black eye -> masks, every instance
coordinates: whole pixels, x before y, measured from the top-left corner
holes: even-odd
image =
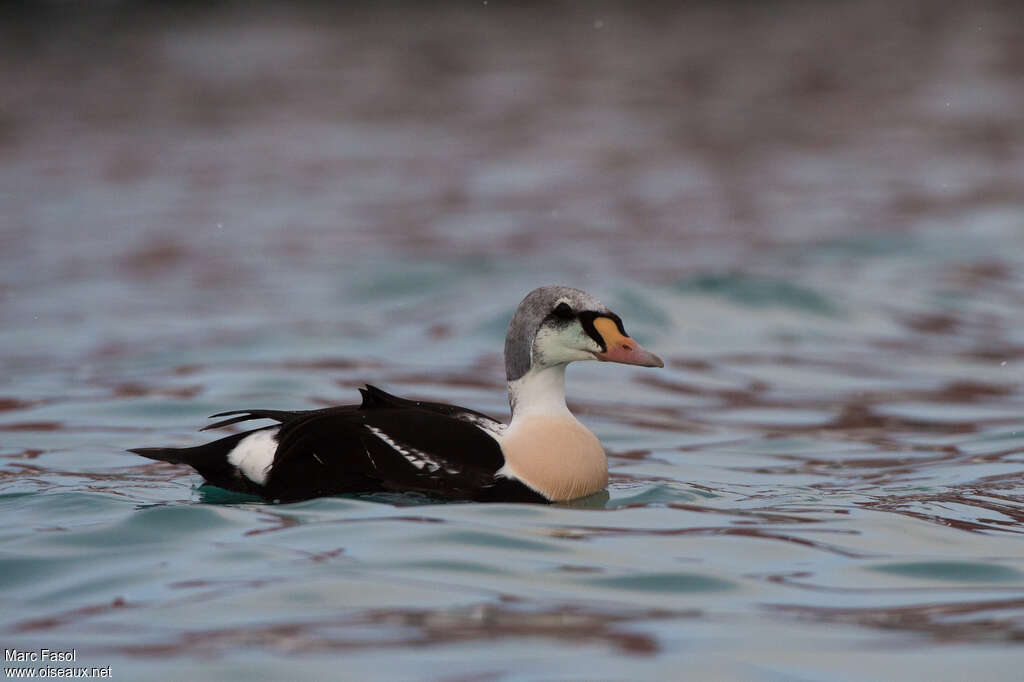
[[[564,319],[570,319],[574,317],[574,313],[570,305],[563,301],[556,306],[552,312],[554,316]]]

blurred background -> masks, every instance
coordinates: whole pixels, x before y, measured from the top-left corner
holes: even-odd
[[[421,677],[432,656],[446,656],[445,679],[505,679],[594,670],[626,680],[681,669],[716,679],[910,675],[963,680],[983,654],[992,677],[1011,679],[1024,630],[1024,479],[1024,325],[1024,4],[1016,2],[658,2],[524,3],[482,0],[428,3],[228,2],[11,2],[0,4],[0,499],[5,511],[8,586],[19,592],[4,635],[30,646],[66,641],[142,680],[151,658],[208,656],[207,674],[323,674],[343,650],[348,673],[374,674],[384,652],[402,651],[408,677]],[[591,365],[570,370],[569,403],[609,449],[613,480],[605,510],[511,508],[491,514],[468,504],[403,511],[404,500],[323,500],[294,508],[237,502],[209,506],[191,472],[123,455],[125,447],[195,444],[206,414],[241,407],[303,408],[354,400],[361,383],[507,416],[501,351],[506,324],[521,297],[550,282],[585,288],[619,312],[631,334],[668,361],[664,372]],[[96,547],[136,550],[115,569]]]
[[[74,3],[8,3],[0,39],[4,88],[0,96],[3,325],[10,327],[74,321],[88,349],[124,342],[158,343],[183,323],[208,333],[210,320],[249,317],[248,334],[273,333],[268,327],[318,323],[342,334],[359,320],[341,319],[351,299],[407,293],[424,295],[423,281],[470,278],[460,297],[487,296],[497,325],[532,286],[553,281],[588,287],[607,297],[621,284],[756,287],[731,275],[772,276],[781,265],[788,286],[800,287],[808,254],[826,251],[844,261],[899,252],[916,238],[960,251],[988,237],[999,245],[992,255],[1017,258],[1024,191],[1024,13],[1017,3],[848,2],[844,3],[428,3]],[[970,271],[979,278],[1005,276],[1006,266],[983,259]],[[432,300],[464,309],[447,291]],[[5,346],[6,359],[30,349]],[[828,274],[826,285],[853,286]]]

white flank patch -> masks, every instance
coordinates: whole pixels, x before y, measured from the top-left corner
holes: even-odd
[[[443,466],[421,450],[404,446],[392,439],[381,430],[373,426],[367,424],[366,427],[371,433],[398,453],[417,469],[426,471],[432,473],[438,471]],[[450,474],[454,474],[458,473],[458,469],[444,467],[445,471]]]
[[[502,467],[495,472],[494,477],[497,478],[504,478],[521,482],[523,482],[521,478],[515,473],[507,462]]]
[[[264,485],[278,447],[276,436],[279,429],[275,428],[256,432],[242,439],[228,454],[227,458],[228,462],[236,467],[249,479],[258,485]]]

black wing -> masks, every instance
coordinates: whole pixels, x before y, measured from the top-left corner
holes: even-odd
[[[482,421],[495,425],[499,423],[483,414],[452,405],[406,400],[369,386],[361,391],[364,399],[360,406],[343,406],[303,412],[279,413],[272,417],[270,411],[246,411],[247,418],[273,418],[283,423],[277,435],[279,444],[265,487],[265,496],[280,499],[298,499],[338,493],[392,491],[415,491],[457,499],[547,502],[545,498],[519,482],[494,476],[505,463],[498,441],[477,425]]]

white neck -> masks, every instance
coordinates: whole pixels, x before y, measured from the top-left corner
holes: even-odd
[[[508,395],[512,413],[513,422],[519,417],[538,414],[555,415],[571,415],[566,405],[564,384],[566,363],[538,369],[532,368],[519,379],[508,382]]]
[[[598,438],[570,413],[565,403],[564,380],[566,363],[539,369],[532,369],[520,378],[507,384],[513,418],[499,441],[506,462],[497,475],[519,480],[551,500],[567,500],[588,495],[604,488],[608,481],[607,459]]]

